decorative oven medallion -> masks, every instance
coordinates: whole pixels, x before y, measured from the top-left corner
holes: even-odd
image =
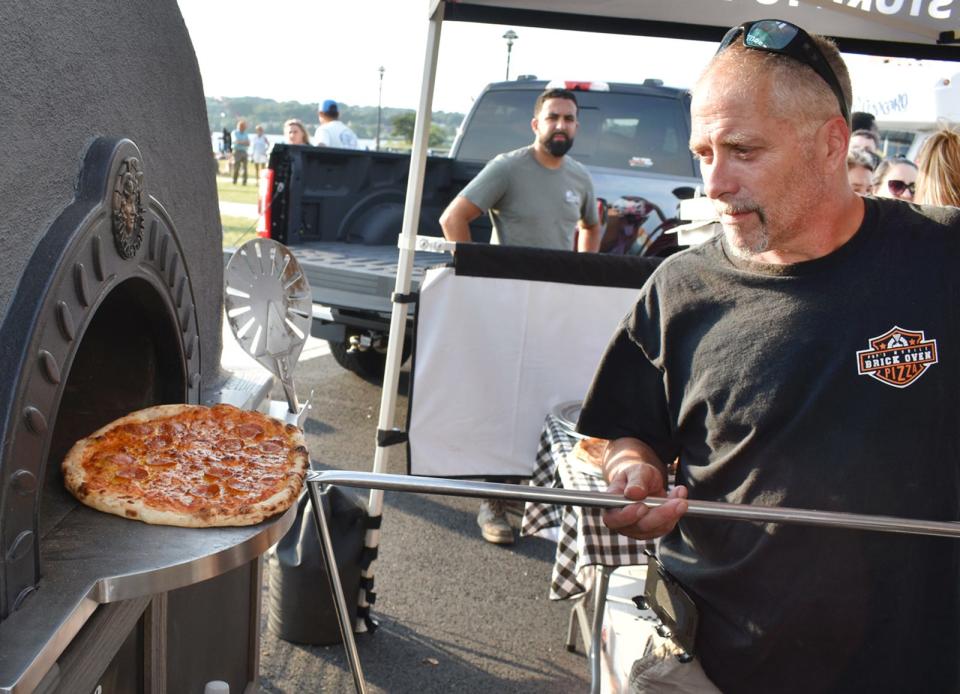
[[[113,233],[118,251],[123,258],[129,259],[136,255],[142,242],[144,209],[142,204],[143,174],[140,161],[135,157],[128,157],[121,164],[115,180],[112,201],[112,211]]]

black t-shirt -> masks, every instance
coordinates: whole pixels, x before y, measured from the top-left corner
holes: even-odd
[[[604,438],[636,437],[649,443],[667,464],[679,456],[678,483],[687,485],[692,499],[953,521],[960,519],[960,210],[926,208],[868,198],[862,227],[846,244],[824,258],[783,266],[755,263],[731,256],[721,237],[666,260],[641,290],[639,301],[609,345],[583,407],[579,431]],[[707,673],[724,692],[960,692],[960,540],[687,517],[658,546],[663,563],[693,595],[701,612],[697,653]]]

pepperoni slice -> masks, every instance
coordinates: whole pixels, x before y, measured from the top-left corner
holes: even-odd
[[[158,450],[166,448],[170,446],[171,440],[168,436],[162,435],[158,435],[147,440],[145,444],[148,450]]]
[[[177,463],[176,459],[168,456],[146,456],[143,461],[144,465],[159,467],[171,467],[176,465]]]
[[[139,467],[121,467],[116,470],[115,475],[118,477],[126,479],[146,479],[149,475],[148,471]]]
[[[128,431],[133,434],[139,436],[145,436],[154,433],[154,427],[144,423],[132,423],[127,426]]]
[[[219,495],[221,490],[219,484],[213,483],[195,489],[192,493],[196,496],[207,497],[214,497]]]
[[[133,457],[125,453],[114,453],[109,458],[112,463],[122,466],[127,466],[132,465],[136,462]]]
[[[253,438],[263,433],[264,429],[259,424],[253,423],[246,423],[236,428],[236,433],[240,436],[246,438]]]
[[[279,453],[284,449],[283,445],[275,441],[271,440],[269,441],[265,441],[260,444],[260,450],[266,453]]]

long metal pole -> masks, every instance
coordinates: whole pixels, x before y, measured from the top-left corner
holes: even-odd
[[[482,498],[491,498],[603,508],[620,508],[637,502],[609,493],[437,478],[344,471],[309,471],[307,481],[362,488]],[[923,520],[883,516],[777,507],[767,507],[689,500],[687,516],[758,522],[768,522],[960,538],[960,522]],[[650,497],[643,502],[654,509],[666,502],[666,498]]]
[[[365,694],[367,690],[354,634],[336,560],[335,552],[322,503],[320,485],[307,484],[313,508],[315,522],[320,536],[322,557],[325,564],[328,581],[334,600],[340,630],[354,681],[355,689],[358,694]]]
[[[380,151],[381,118],[382,110],[382,94],[383,78],[385,69],[382,65],[379,69],[379,85],[378,100],[377,123],[376,132],[375,151]]]
[[[434,0],[428,26],[424,65],[412,146],[401,233],[398,242],[399,251],[394,292],[402,296],[410,292],[425,170],[431,118],[433,93],[444,5],[440,0]],[[392,308],[389,335],[378,422],[378,431],[391,431],[394,426],[403,345],[408,317],[408,303],[394,302]],[[373,471],[379,474],[386,469],[390,449],[378,442],[374,452]],[[380,517],[382,509],[382,491],[372,486],[368,504],[368,514],[372,517]],[[379,527],[367,531],[364,547],[375,548],[379,545],[380,532]],[[362,571],[362,576],[369,585],[375,576],[372,564]],[[369,609],[365,588],[361,588],[358,602],[361,609]]]

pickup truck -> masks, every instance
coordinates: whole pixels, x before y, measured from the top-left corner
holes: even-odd
[[[337,363],[365,378],[375,380],[383,373],[398,253],[396,245],[401,226],[410,156],[404,154],[279,144],[273,148],[267,170],[261,182],[261,218],[259,232],[289,246],[311,283],[314,305],[311,335],[328,340]],[[598,197],[611,201],[627,196],[641,196],[668,212],[678,205],[673,191],[700,183],[689,149],[689,93],[664,86],[655,79],[640,84],[561,83],[577,92],[580,125],[571,154],[590,170]],[[418,235],[442,236],[438,218],[449,202],[496,154],[529,145],[534,138],[529,125],[536,96],[549,84],[545,81],[521,80],[489,84],[478,97],[459,130],[449,157],[427,157]],[[448,260],[443,254],[417,253],[411,291],[415,291],[425,268]],[[491,229],[485,215],[472,224],[473,239],[487,242]]]

